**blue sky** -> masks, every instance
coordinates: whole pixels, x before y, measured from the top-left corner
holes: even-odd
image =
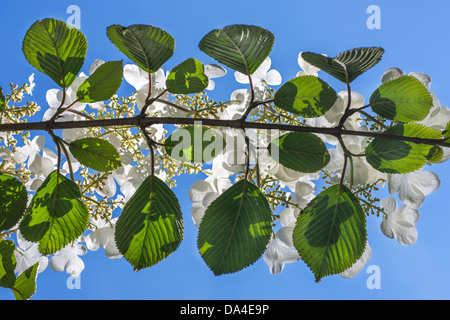
[[[443,105],[447,106],[450,99],[448,72],[450,68],[447,64],[450,4],[446,2],[360,0],[348,1],[319,0],[271,1],[230,0],[226,1],[120,1],[55,1],[42,0],[17,2],[1,1],[0,10],[4,13],[0,24],[0,61],[1,67],[0,86],[7,89],[10,82],[24,84],[31,73],[35,73],[36,86],[33,96],[45,111],[45,91],[56,87],[46,76],[34,70],[26,61],[21,51],[22,41],[26,31],[36,20],[50,17],[66,21],[71,14],[65,11],[72,4],[81,8],[81,30],[86,36],[89,45],[85,66],[82,71],[86,73],[94,59],[130,61],[111,44],[106,36],[106,28],[113,24],[129,25],[138,23],[155,25],[168,31],[176,40],[175,55],[163,66],[167,71],[188,57],[193,57],[205,63],[214,62],[198,49],[198,42],[210,30],[233,24],[254,24],[270,30],[275,36],[275,43],[271,55],[272,67],[278,70],[286,81],[294,77],[299,70],[297,58],[299,51],[312,51],[333,56],[348,49],[367,46],[382,46],[385,50],[383,61],[355,81],[352,88],[367,98],[380,83],[381,74],[389,67],[398,67],[408,73],[413,71],[427,73],[433,78],[431,87]],[[214,276],[202,260],[196,248],[197,229],[191,222],[190,201],[187,195],[188,188],[200,177],[185,177],[175,190],[181,204],[185,220],[185,237],[179,249],[171,256],[154,267],[137,272],[124,260],[109,260],[101,251],[89,252],[82,257],[86,266],[80,277],[81,288],[69,290],[66,285],[68,274],[48,269],[38,276],[38,289],[33,299],[274,299],[450,299],[450,267],[450,210],[446,203],[450,188],[448,163],[431,168],[441,179],[441,187],[427,198],[420,210],[421,217],[417,225],[419,240],[415,245],[405,247],[386,237],[380,231],[381,218],[368,216],[368,236],[372,251],[371,260],[354,279],[345,279],[338,276],[326,277],[316,284],[313,275],[302,261],[287,265],[281,274],[271,275],[262,258],[252,266],[232,275]],[[223,100],[228,99],[233,90],[244,87],[234,80],[231,70],[224,78],[216,79],[216,90],[212,96]],[[370,15],[366,11],[370,5],[377,5],[381,10],[381,30],[367,29],[366,22]],[[377,265],[381,272],[381,288],[369,290],[366,284],[368,277],[367,266]],[[322,72],[321,77],[337,91],[345,90],[344,86]],[[0,299],[13,299],[9,290],[0,289]],[[120,92],[131,93],[133,88],[124,82]]]

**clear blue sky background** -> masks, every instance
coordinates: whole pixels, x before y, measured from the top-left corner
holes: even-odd
[[[56,87],[46,76],[34,70],[26,61],[21,50],[22,40],[26,31],[36,20],[49,17],[66,21],[70,15],[65,11],[69,5],[78,5],[81,10],[81,31],[86,35],[89,45],[85,66],[82,71],[87,72],[94,59],[130,61],[111,44],[106,36],[106,28],[112,24],[130,25],[140,23],[158,26],[168,31],[176,40],[175,56],[163,67],[168,70],[186,58],[193,57],[205,63],[214,62],[198,49],[198,42],[210,30],[233,24],[255,24],[272,31],[276,38],[271,57],[272,67],[278,70],[286,81],[294,77],[299,69],[297,58],[299,51],[312,51],[333,56],[344,50],[365,46],[380,46],[385,48],[385,55],[380,63],[353,83],[353,89],[364,95],[367,100],[380,81],[383,71],[390,67],[399,67],[407,73],[412,71],[428,73],[433,79],[431,88],[443,104],[448,106],[450,101],[448,56],[450,27],[450,4],[446,1],[391,1],[373,0],[335,1],[331,0],[259,1],[239,0],[217,1],[156,1],[152,0],[104,1],[49,0],[15,2],[2,0],[0,4],[2,15],[0,23],[0,86],[7,89],[10,82],[23,84],[31,73],[35,73],[36,86],[33,96],[42,107],[46,108],[45,91]],[[280,275],[271,275],[263,259],[238,273],[216,277],[201,259],[196,247],[197,228],[191,223],[190,202],[186,191],[199,177],[186,177],[175,191],[181,203],[185,219],[185,238],[178,251],[155,267],[135,273],[126,260],[110,260],[100,251],[87,253],[83,258],[86,267],[81,276],[81,289],[70,290],[65,286],[69,274],[48,269],[38,277],[38,289],[33,299],[287,299],[450,299],[450,210],[447,203],[450,192],[449,163],[431,168],[440,176],[442,183],[439,190],[427,198],[420,211],[421,217],[417,225],[420,240],[409,248],[385,237],[380,230],[381,217],[368,217],[368,236],[372,251],[372,257],[362,271],[354,279],[345,279],[338,276],[326,277],[316,284],[313,275],[302,261],[287,265]],[[244,86],[235,82],[231,70],[226,77],[216,80],[216,90],[212,96],[226,101],[232,91]],[[369,30],[365,25],[369,15],[366,11],[369,5],[378,5],[381,10],[381,30]],[[369,265],[377,265],[381,271],[381,289],[368,290],[366,284],[369,275],[366,270]],[[322,77],[338,91],[346,89],[323,72]],[[0,289],[0,299],[13,299],[10,290]],[[125,81],[121,89],[128,94],[133,90]]]

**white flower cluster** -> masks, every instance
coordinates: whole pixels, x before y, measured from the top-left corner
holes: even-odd
[[[384,212],[381,224],[381,232],[388,237],[396,239],[401,245],[411,245],[417,241],[416,224],[419,218],[419,209],[427,196],[439,188],[440,180],[434,172],[424,170],[404,175],[384,174],[372,168],[363,157],[355,157],[352,164],[353,172],[350,177],[350,167],[345,170],[344,183],[355,186],[372,185],[388,186],[389,193],[396,196],[403,205],[397,209],[397,200],[393,197],[381,200],[380,205]],[[258,162],[261,176],[272,176],[289,194],[289,203],[279,215],[280,228],[271,239],[263,257],[273,275],[283,271],[285,263],[295,262],[300,258],[293,244],[292,235],[296,220],[299,214],[315,196],[316,188],[314,181],[319,179],[319,174],[303,174],[289,169],[274,161],[267,153],[267,146],[270,140],[266,133],[249,131],[250,141],[257,143],[256,152],[251,154],[253,163]],[[66,272],[75,277],[83,271],[84,264],[81,258],[88,250],[95,251],[102,247],[109,258],[118,259],[121,255],[114,243],[114,228],[116,219],[104,220],[94,216],[89,223],[93,230],[62,249],[49,258],[41,256],[36,244],[25,241],[18,232],[18,246],[16,251],[17,265],[16,272],[21,273],[36,262],[40,263],[39,273],[49,265],[53,270]],[[245,153],[243,143],[239,143],[223,152],[213,160],[206,179],[195,182],[189,190],[189,196],[192,201],[192,218],[196,226],[200,226],[202,218],[208,205],[233,184],[233,176],[244,169],[245,160],[238,158]],[[135,165],[132,152],[113,134],[104,136],[119,152],[123,166],[113,171],[95,191],[100,197],[115,198],[122,205],[128,201],[151,170],[151,163],[141,162],[139,166]],[[57,155],[45,146],[45,137],[37,136],[12,152],[6,145],[0,148],[0,157],[5,160],[13,159],[16,164],[23,164],[31,172],[30,179],[25,186],[30,193],[37,190],[48,175],[57,167]],[[269,57],[251,77],[256,101],[263,101],[267,96],[267,86],[276,86],[282,83],[281,75],[277,70],[271,69],[271,61]],[[71,107],[72,112],[64,112],[57,120],[80,120],[86,107],[99,111],[106,108],[105,103],[84,104],[76,101],[77,88],[88,76],[82,73],[67,90],[63,105]],[[148,74],[135,65],[124,65],[124,78],[135,90],[135,99],[138,110],[142,109],[149,92],[149,81]],[[330,183],[338,183],[341,179],[344,162],[344,151],[335,138],[319,135],[328,144],[331,160],[325,169],[330,175]],[[232,92],[229,105],[218,115],[221,119],[236,119],[242,116],[249,106],[251,89],[239,89]],[[338,98],[334,106],[322,117],[306,120],[307,125],[327,127],[335,126],[339,122],[349,98],[347,91],[338,92]],[[450,119],[450,109],[441,106],[435,95],[431,92],[434,99],[433,107],[428,116],[420,123],[437,130],[443,130]],[[170,116],[184,116],[183,106],[176,108],[172,105],[156,101],[147,110],[147,115]],[[168,93],[163,94],[167,72],[161,69],[152,75],[152,97],[157,97],[161,100],[169,100]],[[51,118],[63,101],[63,92],[57,88],[47,91],[48,108],[43,117],[44,121]],[[344,135],[343,140],[348,150],[355,154],[364,153],[368,138]],[[359,272],[370,257],[371,247],[367,244],[365,253],[357,263],[340,275],[344,277],[353,277]],[[205,72],[210,80],[207,90],[213,90],[215,85],[211,79],[224,76],[227,70],[217,65],[205,65]],[[63,138],[68,142],[89,136],[89,131],[82,129],[63,130]],[[345,124],[346,129],[368,131],[358,113],[354,113]],[[300,52],[298,62],[301,69],[297,75],[318,75],[319,70],[302,59]],[[358,108],[364,105],[364,99],[358,92],[351,92],[351,108]],[[382,75],[382,82],[404,75],[400,69],[389,69]],[[155,125],[151,129],[155,141],[161,141],[164,136],[164,127]],[[429,89],[431,81],[429,76],[418,73],[411,73]],[[233,75],[238,83],[249,84],[249,77],[237,72]],[[156,157],[156,175],[164,180],[165,174]],[[71,164],[74,172],[79,172],[81,165],[70,155]],[[236,137],[243,133],[237,130],[224,130],[225,135]],[[92,74],[103,62],[97,59],[88,71]],[[61,174],[69,175],[68,161],[61,168]],[[442,161],[446,161],[450,156],[447,147]],[[257,115],[259,108],[255,108],[249,116]],[[140,141],[140,147],[146,147],[145,141]],[[30,77],[30,92],[34,85]]]

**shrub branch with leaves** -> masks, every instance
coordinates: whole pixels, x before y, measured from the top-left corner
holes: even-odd
[[[135,64],[123,65],[123,61],[94,61],[87,75],[80,73],[85,61],[87,42],[82,32],[54,18],[35,21],[23,39],[23,54],[32,66],[52,79],[60,88],[47,91],[48,106],[41,121],[29,121],[40,109],[34,101],[17,108],[24,95],[32,93],[34,77],[22,87],[11,85],[11,94],[0,93],[0,213],[0,286],[11,289],[16,299],[29,299],[35,292],[37,275],[47,267],[76,276],[85,268],[80,256],[104,246],[108,258],[125,258],[136,271],[153,266],[175,252],[183,239],[184,227],[183,213],[173,189],[180,174],[206,174],[206,179],[195,182],[189,190],[193,221],[198,227],[198,252],[215,275],[238,272],[263,257],[273,274],[281,271],[286,263],[304,260],[318,281],[329,275],[354,276],[370,256],[366,227],[366,218],[373,214],[382,218],[381,231],[406,246],[415,242],[418,210],[425,197],[439,187],[439,178],[432,172],[423,170],[424,166],[443,162],[449,158],[450,116],[448,108],[442,107],[429,89],[429,77],[416,73],[405,75],[400,69],[390,68],[383,74],[382,83],[371,95],[368,104],[351,86],[352,82],[379,62],[385,51],[378,47],[358,48],[343,52],[332,58],[322,54],[302,51],[299,55],[301,70],[295,78],[283,83],[277,70],[270,70],[270,55],[275,37],[270,31],[252,25],[233,25],[209,32],[199,43],[199,49],[219,63],[206,65],[190,57],[165,74],[162,67],[174,54],[175,40],[165,30],[149,25],[109,26],[106,34],[115,47]],[[206,93],[214,88],[213,78],[226,75],[226,67],[235,71],[236,80],[248,84],[248,89],[234,90],[229,101],[213,101]],[[321,70],[343,83],[347,90],[338,93],[317,75]],[[405,205],[398,209],[394,198],[380,200],[373,193],[386,185]],[[128,97],[120,97],[116,94],[124,79],[137,90]],[[46,148],[44,135],[30,138],[30,131],[46,131],[57,151]],[[321,181],[324,189],[316,194],[316,184]]]

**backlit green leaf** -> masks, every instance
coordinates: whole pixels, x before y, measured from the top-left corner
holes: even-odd
[[[307,62],[345,83],[351,83],[362,74],[377,64],[381,59],[384,52],[384,49],[377,47],[364,47],[350,50],[343,52],[332,58],[327,57],[323,55],[310,52],[303,52],[302,55],[303,59]]]
[[[4,111],[4,110],[6,106],[6,102],[5,98],[3,94],[3,90],[0,86],[0,112]]]
[[[430,93],[418,79],[412,76],[403,76],[383,83],[370,97],[370,104],[374,112],[386,119],[402,122],[410,122],[423,120],[429,112],[433,104],[433,100]]]
[[[203,64],[195,59],[190,58],[186,60],[171,70],[166,80],[166,86],[170,93],[179,94],[184,94],[197,93],[201,92],[207,88],[208,84],[208,77],[204,73],[204,68]]]
[[[228,189],[209,205],[200,223],[197,243],[198,249],[202,257],[211,270],[217,275],[236,272],[254,263],[264,252],[272,234],[272,212],[264,195],[257,187],[247,180],[240,180]]]
[[[215,29],[208,33],[199,43],[199,48],[205,53],[219,62],[229,67],[246,75],[250,75],[254,73],[262,63],[269,55],[272,49],[274,41],[274,37],[271,32],[260,27],[248,25],[232,25],[219,29]]]
[[[343,185],[334,185],[324,190],[311,201],[298,217],[293,234],[294,245],[303,261],[307,264],[314,274],[317,282],[326,276],[343,272],[352,266],[361,256],[364,251],[367,239],[366,230],[366,217],[359,202],[349,189]]]
[[[97,68],[93,74],[80,85],[77,91],[77,97],[80,103],[90,103],[108,100],[116,93],[122,83],[123,75],[123,65],[122,61],[112,61],[104,63]]]
[[[82,164],[97,171],[105,172],[115,170],[121,166],[121,162],[119,154],[111,143],[105,140],[97,138],[82,138],[84,139],[75,140],[70,143],[69,149],[73,156]]]
[[[48,76],[57,83],[60,87],[65,88],[69,87],[77,77],[84,63],[87,50],[87,42],[85,36],[77,29],[70,26],[65,22],[49,18],[36,21],[29,29],[24,37],[22,50],[28,62],[34,67]]]
[[[178,200],[173,192],[165,183],[155,176],[149,176],[142,183],[131,199],[127,202],[116,224],[115,235],[115,240],[118,248],[128,262],[133,266],[135,271],[152,266],[171,255],[178,247],[182,240],[183,236],[183,221],[182,214]]]
[[[327,165],[330,160],[330,156],[324,142],[317,136],[311,133],[299,132],[291,132],[280,137],[271,142],[268,147],[269,153],[273,159],[289,169],[305,173],[313,173],[318,171]]]
[[[372,167],[381,172],[394,174],[397,173],[409,173],[420,169],[430,160],[435,160],[439,153],[439,147],[426,144],[419,144],[412,142],[377,137],[368,145],[365,152],[367,161]],[[399,136],[432,139],[442,139],[441,133],[437,131],[418,124],[410,123],[393,126],[385,131],[385,134]]]
[[[274,104],[278,107],[292,113],[297,114],[306,118],[312,118],[324,115],[334,104],[337,98],[336,92],[324,81],[314,76],[310,75],[297,77],[282,85],[282,87],[276,92]]]
[[[26,240],[33,242],[39,243],[39,252],[45,255],[48,255],[56,252],[78,238],[86,230],[89,218],[89,212],[86,206],[81,199],[81,194],[77,184],[60,174],[58,175],[57,171],[53,171],[46,179],[41,186],[36,192],[19,226],[21,233]]]
[[[27,191],[24,185],[18,180],[14,177],[6,174],[0,173],[0,230],[7,230],[15,226],[20,219],[23,215],[25,211],[27,203],[28,196]]]
[[[13,241],[9,240],[0,239],[0,287],[11,288],[14,284],[16,279],[15,272],[16,263],[17,263],[15,255],[14,256],[15,245]]]
[[[36,289],[36,281],[38,272],[39,262],[37,262],[19,275],[17,278],[12,291],[14,295],[16,300],[26,300],[30,299],[33,294],[35,293]]]
[[[188,126],[176,130],[164,141],[166,152],[173,158],[179,161],[184,161],[188,162],[201,163],[207,162],[215,158],[219,153],[223,151],[225,142],[222,136],[214,129],[198,125]]]
[[[175,45],[175,41],[169,33],[157,27],[146,25],[139,24],[126,27],[119,25],[113,25],[107,28],[107,35],[114,45],[124,54],[134,62],[142,69],[147,72],[153,73],[157,71],[165,62],[171,58],[174,52]]]
[[[446,139],[444,145],[448,146],[446,147],[450,146],[450,121],[449,121],[446,126],[443,132],[443,138]]]

